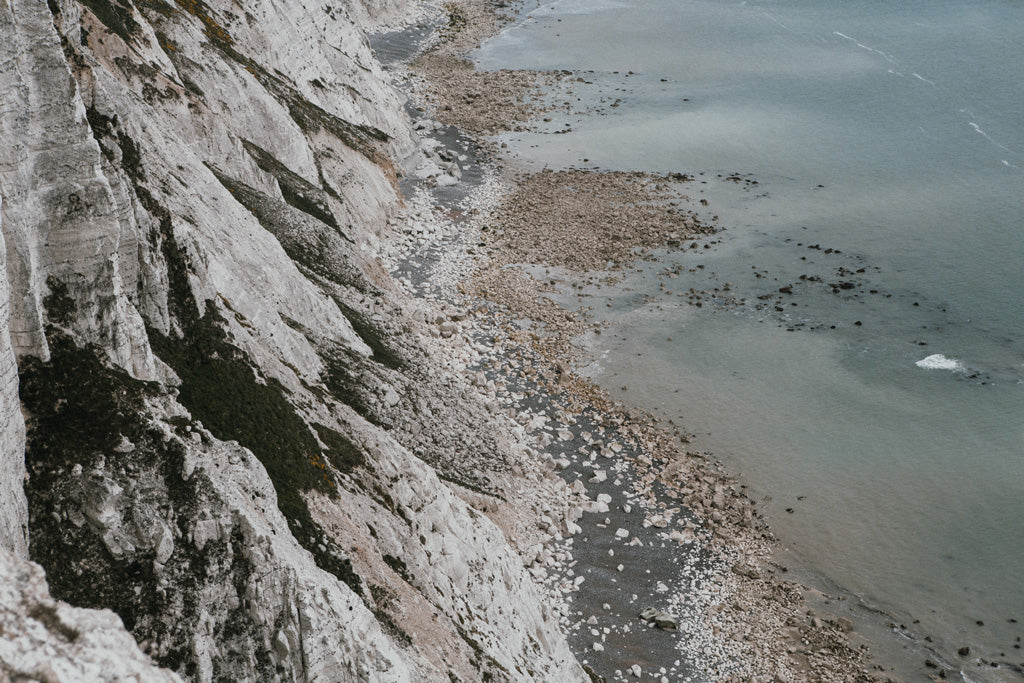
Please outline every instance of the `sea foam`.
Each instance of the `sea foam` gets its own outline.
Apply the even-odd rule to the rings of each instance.
[[[941,354],[932,354],[916,362],[915,365],[920,368],[929,369],[946,370],[956,372],[965,372],[966,368],[962,362],[956,359],[947,357]]]

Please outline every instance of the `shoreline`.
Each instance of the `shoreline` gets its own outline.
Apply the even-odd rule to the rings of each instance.
[[[418,213],[434,209],[434,220],[451,223],[437,226],[431,238],[442,243],[441,265],[425,283],[435,297],[463,304],[484,301],[487,311],[466,318],[461,330],[483,352],[484,381],[509,388],[497,393],[527,432],[536,432],[537,453],[579,494],[592,501],[588,510],[570,511],[564,532],[548,526],[548,544],[519,546],[534,577],[550,596],[562,598],[562,622],[575,653],[597,675],[623,681],[637,672],[628,666],[612,667],[618,652],[631,652],[644,678],[679,680],[711,675],[717,680],[773,680],[893,680],[873,671],[865,649],[848,620],[824,618],[807,609],[806,588],[787,582],[772,557],[778,546],[740,485],[703,454],[686,452],[687,435],[665,431],[651,416],[612,400],[606,392],[570,371],[573,336],[601,331],[544,296],[553,289],[529,275],[551,278],[551,264],[519,269],[531,250],[511,247],[487,234],[495,211],[507,209],[508,194],[544,173],[513,177],[514,160],[477,138],[489,159],[491,175],[482,182],[483,203],[457,211],[459,239],[451,240],[454,223],[423,194]],[[621,580],[638,587],[648,575],[626,571],[625,562],[606,561],[645,547],[630,559],[658,575],[644,599],[633,590],[620,605],[596,596]],[[444,109],[444,97],[460,97],[460,87],[489,85],[477,79],[456,79],[455,85],[416,81],[418,87],[450,89],[435,100],[432,115],[449,125],[460,123],[457,109]],[[667,234],[658,241],[630,243],[627,257],[570,259],[567,265],[625,264],[657,247],[672,245]],[[677,635],[651,627],[636,615],[647,606],[668,611],[680,621]],[[581,288],[583,283],[614,285],[615,271],[589,271],[587,281],[579,273],[557,269],[555,277]],[[690,659],[670,647],[668,658],[639,654],[646,641],[663,649],[668,635],[678,644],[687,636]],[[479,21],[456,23],[478,27],[471,39],[457,32],[456,48],[469,49],[486,35]],[[515,110],[506,125],[521,125],[539,110]],[[469,122],[478,135],[493,131],[493,117]],[[687,234],[694,246],[709,233]],[[482,109],[497,107],[481,92]],[[412,272],[408,261],[394,270]],[[606,209],[614,197],[593,205]],[[517,85],[524,81],[519,74],[509,77]],[[596,177],[609,177],[600,171],[586,171]],[[550,87],[553,76],[540,78]],[[515,355],[518,363],[502,363]],[[530,401],[539,388],[541,399]]]

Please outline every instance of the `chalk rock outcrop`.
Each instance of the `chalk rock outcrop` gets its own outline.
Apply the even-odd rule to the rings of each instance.
[[[519,456],[503,442],[465,380],[445,376],[443,360],[420,343],[403,311],[411,305],[364,246],[382,240],[399,197],[396,170],[417,147],[399,97],[387,84],[355,22],[384,18],[373,3],[327,5],[306,0],[256,0],[241,5],[220,0],[10,0],[0,5],[0,226],[4,240],[0,292],[0,545],[24,555],[27,516],[29,557],[44,568],[53,597],[80,608],[113,610],[138,644],[110,667],[157,665],[190,680],[585,680],[556,623],[502,532],[457,494],[465,486],[497,502]],[[91,666],[98,656],[74,647],[126,640],[113,619],[82,620],[79,637],[55,653],[57,667]],[[68,608],[61,607],[42,639],[60,637]],[[379,7],[390,16],[401,7],[396,1]]]
[[[180,683],[181,678],[172,672],[155,667],[125,630],[119,616],[108,610],[91,610],[75,608],[50,598],[42,568],[0,548],[0,639],[0,675],[6,680],[28,680],[52,683],[71,683],[90,680],[143,680],[155,683]]]
[[[9,333],[9,290],[5,265],[6,260],[2,233],[0,229],[0,427],[0,515],[0,546],[21,556],[27,556],[27,504],[23,489],[25,469],[24,464],[24,425],[18,398],[18,378],[16,361],[11,347]]]

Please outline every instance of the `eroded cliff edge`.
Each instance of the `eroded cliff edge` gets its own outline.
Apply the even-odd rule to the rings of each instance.
[[[358,26],[402,6],[259,0],[243,4],[189,0],[7,0],[0,8],[0,223],[3,239],[0,274],[0,568],[25,599],[4,613],[0,672],[46,680],[80,680],[94,670],[82,663],[114,656],[125,672],[151,677],[154,664],[193,680],[582,680],[584,675],[505,534],[483,512],[520,503],[512,493],[529,476],[537,487],[558,487],[521,454],[468,376],[454,372],[422,342],[434,313],[402,294],[368,252],[386,234],[388,218],[399,202],[395,165],[418,152],[399,98],[384,80]],[[112,615],[114,611],[140,649],[127,646]],[[45,570],[52,602],[26,556]],[[55,654],[47,660],[28,656],[45,645]]]

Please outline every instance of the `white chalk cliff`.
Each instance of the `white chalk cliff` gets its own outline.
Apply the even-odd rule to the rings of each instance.
[[[368,48],[362,28],[403,11],[402,2],[279,0],[1,0],[0,16],[0,679],[81,680],[316,680],[320,681],[587,680],[505,533],[465,499],[501,500],[520,454],[506,443],[466,378],[446,376],[436,353],[418,340],[426,324],[365,246],[388,237],[388,222],[400,200],[395,169],[418,150],[402,105]]]

